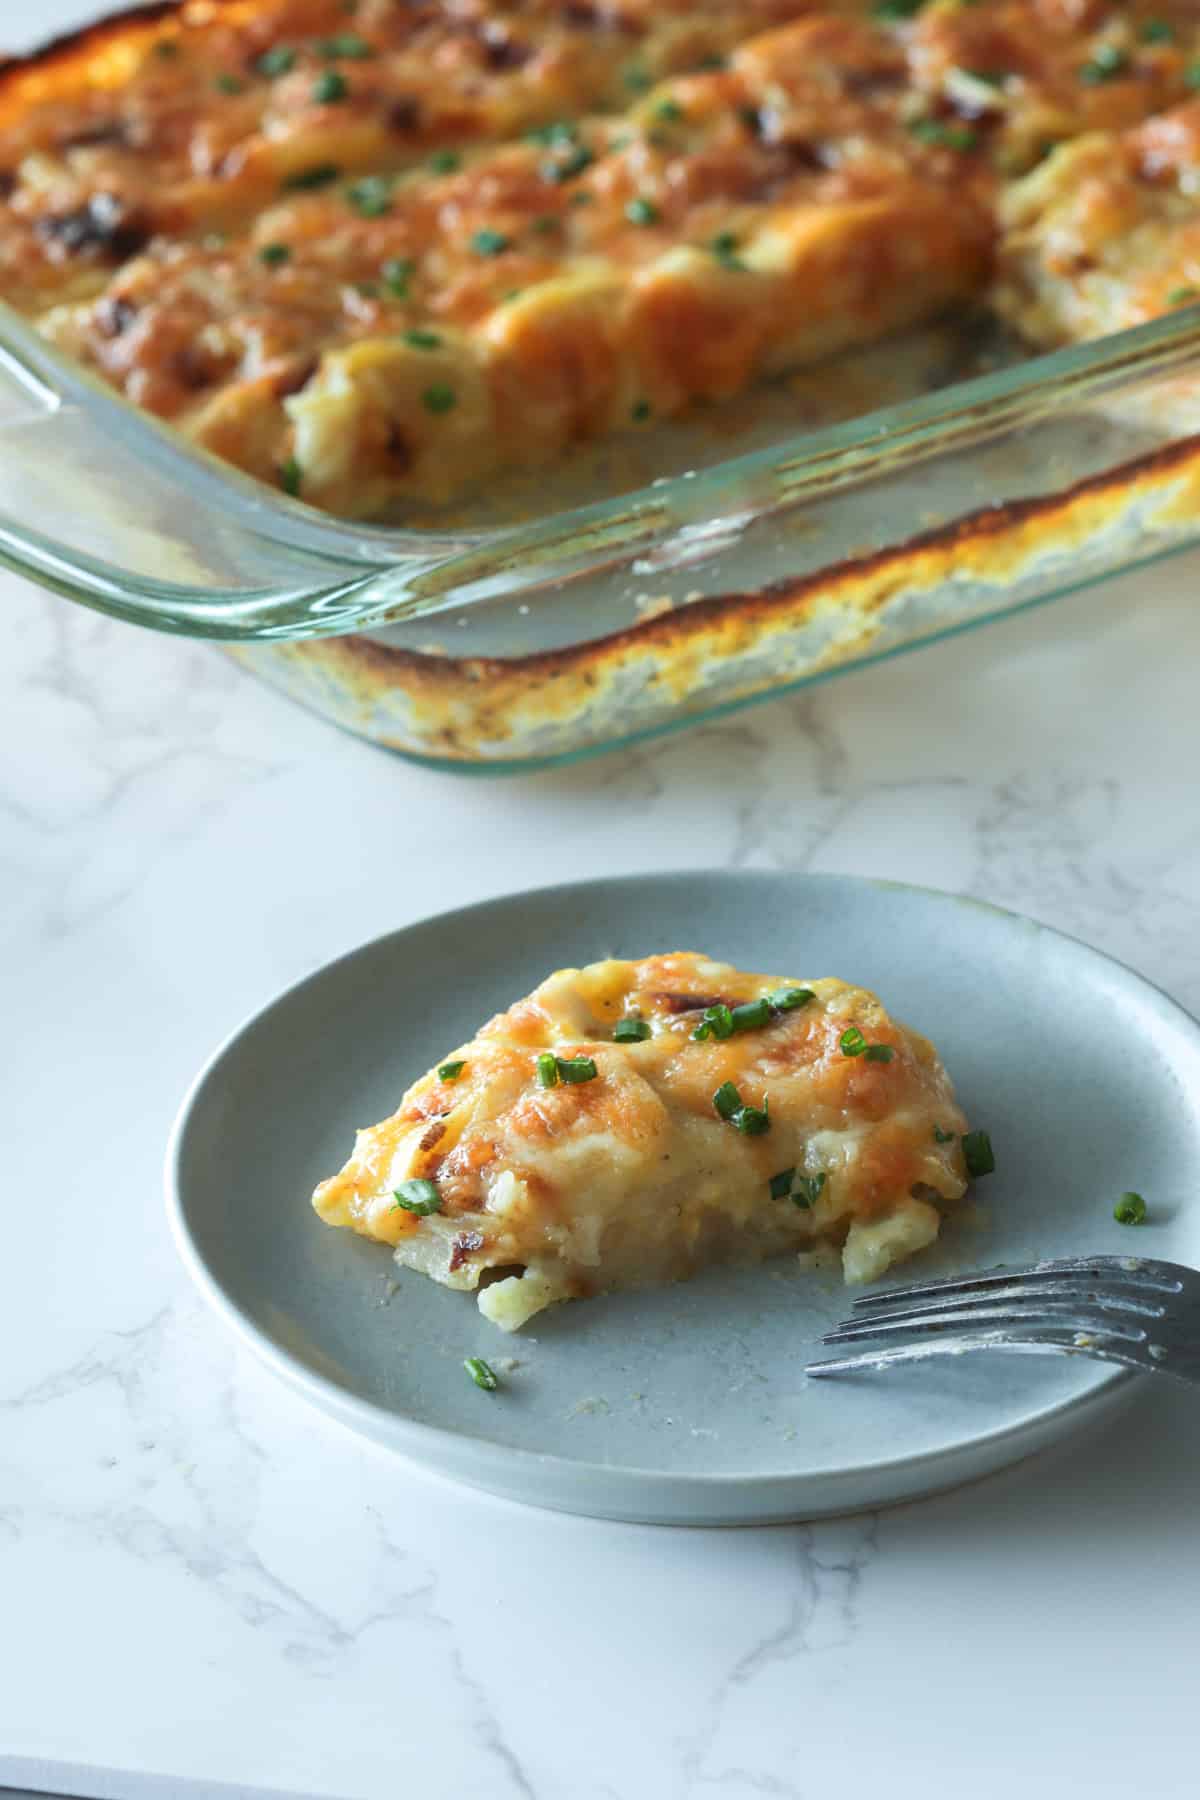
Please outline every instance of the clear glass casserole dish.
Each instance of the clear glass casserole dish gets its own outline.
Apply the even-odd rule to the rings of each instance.
[[[1200,539],[1200,436],[1190,432],[1200,365],[1200,306],[1090,344],[956,379],[1012,354],[973,321],[928,330],[842,360],[815,391],[811,373],[643,441],[630,455],[603,448],[465,510],[396,527],[341,524],[197,452],[51,349],[12,311],[0,304],[0,561],[64,595],[134,623],[221,642],[239,661],[298,701],[357,733],[429,764],[476,772],[518,769],[579,756],[687,724],[936,639],[1191,545]],[[872,411],[862,405],[879,394],[905,396]]]

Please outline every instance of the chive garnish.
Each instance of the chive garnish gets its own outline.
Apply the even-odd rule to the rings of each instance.
[[[860,1029],[856,1026],[851,1026],[842,1033],[839,1039],[839,1045],[844,1055],[848,1057],[857,1057],[863,1055],[867,1049],[867,1042]]]
[[[539,165],[539,173],[543,180],[555,184],[561,184],[574,178],[583,172],[595,159],[594,152],[585,145],[575,145],[565,156],[554,159],[548,159]]]
[[[630,223],[641,226],[648,226],[658,223],[661,216],[659,210],[653,202],[643,197],[635,197],[627,203],[624,210],[625,216]]]
[[[936,1123],[933,1128],[933,1133],[934,1141],[940,1144],[945,1144],[953,1141],[954,1133],[945,1131]]]
[[[438,1067],[437,1072],[440,1079],[452,1083],[457,1081],[466,1065],[464,1060],[447,1061]]]
[[[214,87],[217,91],[227,95],[235,95],[244,92],[244,83],[236,76],[229,73],[220,73],[214,79]]]
[[[643,1041],[651,1037],[651,1026],[647,1021],[635,1016],[626,1016],[617,1022],[613,1031],[613,1041],[620,1043]]]
[[[290,47],[278,46],[263,53],[257,60],[255,66],[257,71],[269,79],[273,79],[291,72],[296,63],[296,51]]]
[[[623,78],[624,85],[632,91],[637,92],[643,92],[653,85],[653,78],[645,69],[633,67],[624,72]]]
[[[773,1011],[784,1012],[801,1008],[816,998],[814,990],[808,988],[798,987],[777,990],[768,997]]]
[[[740,1095],[733,1081],[725,1081],[716,1091],[713,1096],[713,1105],[719,1116],[726,1120],[732,1120],[742,1105]]]
[[[315,165],[307,169],[299,171],[285,178],[283,185],[285,189],[298,190],[315,189],[326,186],[340,179],[342,172],[338,165],[329,163]]]
[[[1114,1209],[1114,1217],[1119,1224],[1135,1226],[1144,1223],[1147,1215],[1146,1202],[1140,1194],[1130,1191],[1122,1194]]]
[[[740,1032],[761,1027],[771,1022],[772,1010],[768,998],[760,999],[738,1005],[731,1010],[730,1018],[733,1031]]]
[[[578,1084],[589,1082],[597,1077],[598,1071],[594,1060],[585,1056],[578,1056],[570,1059],[557,1058],[557,1072],[563,1083]]]
[[[286,244],[276,242],[263,245],[258,252],[259,260],[269,266],[278,266],[289,261],[291,254],[291,248]]]
[[[470,247],[476,254],[487,257],[498,256],[510,247],[510,239],[504,234],[489,228],[483,228],[474,233],[470,241]]]
[[[652,414],[652,408],[649,402],[643,399],[635,402],[631,409],[631,419],[635,422],[641,423],[649,419]]]
[[[737,1088],[732,1081],[725,1081],[713,1095],[714,1108],[720,1117],[731,1123],[745,1135],[759,1135],[769,1130],[769,1101],[765,1101],[761,1109],[743,1103]]]
[[[872,9],[874,17],[886,21],[896,21],[913,17],[922,10],[925,0],[879,0],[879,4]]]
[[[773,1177],[770,1183],[771,1198],[790,1198],[797,1207],[807,1210],[813,1206],[825,1186],[828,1178],[824,1171],[814,1176],[798,1176],[794,1166]]]
[[[434,1182],[421,1178],[413,1178],[402,1183],[394,1193],[394,1203],[391,1210],[402,1210],[418,1216],[426,1216],[441,1211],[442,1199]]]
[[[827,1173],[822,1171],[815,1176],[803,1176],[794,1185],[791,1195],[794,1205],[807,1210],[815,1204],[826,1184],[828,1178]]]
[[[1161,20],[1150,20],[1143,25],[1139,33],[1140,41],[1147,44],[1163,43],[1173,41],[1175,34],[1173,26],[1168,22]]]
[[[659,103],[654,109],[655,116],[660,120],[666,122],[677,122],[683,118],[684,114],[683,109],[677,101],[669,98]]]
[[[375,175],[363,177],[347,189],[347,201],[362,217],[382,217],[390,211],[392,202],[392,183],[388,177]]]
[[[1167,305],[1174,307],[1190,303],[1200,297],[1200,292],[1194,286],[1182,286],[1171,291],[1167,297]]]
[[[406,298],[408,294],[408,285],[416,266],[415,261],[410,258],[393,258],[384,263],[381,272],[384,283],[390,293],[397,298]]]
[[[894,1058],[895,1052],[894,1047],[883,1044],[872,1044],[867,1047],[864,1054],[864,1060],[874,1062],[889,1062]]]
[[[497,1376],[485,1360],[473,1357],[464,1360],[464,1367],[478,1387],[486,1391],[495,1391],[499,1385]]]
[[[994,1172],[996,1165],[993,1148],[988,1132],[981,1130],[975,1130],[964,1135],[961,1140],[966,1168],[969,1176],[973,1178],[980,1178]]]
[[[706,56],[696,63],[695,68],[701,72],[718,72],[724,70],[728,64],[725,55],[714,53]]]
[[[572,121],[560,120],[526,130],[524,136],[526,141],[537,144],[548,145],[561,145],[574,143],[578,136],[578,128]]]
[[[722,1002],[707,1008],[703,1014],[701,1021],[691,1034],[694,1040],[702,1041],[712,1037],[724,1040],[733,1034],[732,1010]]]
[[[1184,73],[1185,85],[1190,89],[1200,89],[1200,60],[1190,64]]]
[[[537,1056],[537,1074],[539,1085],[544,1088],[551,1088],[558,1084],[558,1059],[551,1052],[543,1052]]]
[[[1088,85],[1098,85],[1113,79],[1128,67],[1129,57],[1127,53],[1114,44],[1106,43],[1098,46],[1089,62],[1079,69],[1079,80]]]
[[[295,456],[289,456],[280,467],[279,474],[280,484],[286,494],[294,497],[300,494],[303,477],[302,468]]]
[[[432,350],[441,347],[443,340],[438,334],[424,329],[414,328],[406,331],[403,335],[405,343],[416,349],[425,350]]]
[[[948,124],[937,119],[924,118],[913,121],[909,126],[910,133],[924,143],[961,151],[968,151],[974,148],[977,142],[977,133],[967,126]]]
[[[376,53],[374,49],[369,43],[356,33],[347,33],[335,36],[325,40],[318,45],[319,53],[327,59],[362,60],[373,58]]]
[[[715,258],[723,267],[733,270],[743,270],[745,266],[738,254],[738,241],[735,234],[727,230],[716,235],[710,242],[708,247]]]
[[[452,388],[444,384],[436,384],[425,390],[422,397],[425,408],[431,413],[437,415],[444,414],[453,409],[457,401],[456,393]]]
[[[445,174],[457,171],[461,165],[461,156],[456,152],[449,149],[444,149],[434,152],[429,159],[429,169],[436,174]]]
[[[769,1130],[769,1102],[765,1102],[762,1110],[748,1105],[741,1106],[733,1117],[732,1122],[739,1131],[745,1135],[761,1135]]]
[[[311,90],[311,99],[318,104],[330,104],[339,102],[347,97],[350,88],[346,79],[338,70],[330,69],[322,72],[313,83]]]

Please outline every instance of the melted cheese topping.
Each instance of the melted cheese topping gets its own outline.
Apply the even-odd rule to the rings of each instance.
[[[453,1081],[433,1071],[412,1086],[394,1116],[361,1133],[346,1167],[316,1190],[313,1203],[323,1220],[393,1245],[397,1261],[458,1289],[479,1289],[480,1310],[510,1330],[553,1301],[624,1287],[682,1279],[714,1260],[751,1260],[826,1243],[841,1244],[847,1280],[868,1280],[937,1237],[939,1204],[958,1200],[967,1187],[959,1138],[966,1124],[934,1049],[925,1039],[892,1020],[874,995],[836,980],[792,981],[745,973],[695,954],[678,953],[557,972],[447,1059],[465,1065]],[[801,985],[813,990],[810,1002],[724,1039],[692,1036],[708,1005],[736,1005]],[[713,1094],[731,1081],[744,1104],[768,1111],[769,1129],[748,1136],[715,1110]],[[595,1079],[540,1085],[538,1055],[592,1059]],[[414,1177],[436,1183],[441,1210],[422,1217],[395,1206],[395,1189]],[[845,1054],[841,1038],[850,1027],[893,1053],[889,1061]],[[614,1043],[613,1028],[627,1016],[643,1019],[651,1035],[633,1043]],[[772,1195],[772,1181],[791,1170],[791,1194]]]
[[[699,401],[722,400],[765,376],[871,341],[987,292],[998,229],[1004,231],[1000,308],[1038,342],[1115,327],[1160,308],[1181,283],[1130,280],[1121,270],[1191,260],[1186,184],[1141,232],[1111,232],[1101,279],[1071,284],[1046,271],[1065,230],[1096,237],[1096,179],[1115,192],[1173,117],[1200,62],[1200,25],[1192,0],[934,0],[894,17],[862,0],[366,0],[349,16],[339,0],[187,0],[175,13],[102,26],[78,47],[0,72],[0,294],[30,314],[49,337],[207,449],[323,508],[374,516],[403,501],[445,501],[503,471],[550,462],[573,442],[652,425]]]

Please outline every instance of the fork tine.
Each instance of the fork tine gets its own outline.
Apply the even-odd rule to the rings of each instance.
[[[1144,1300],[1132,1295],[1111,1294],[1080,1284],[1065,1276],[1047,1284],[1014,1281],[1010,1285],[961,1294],[956,1288],[925,1299],[897,1289],[886,1302],[864,1311],[855,1310],[843,1323],[861,1326],[865,1331],[887,1322],[943,1317],[953,1320],[969,1317],[985,1309],[1010,1317],[1059,1308],[1069,1309],[1072,1316],[1098,1311],[1114,1318],[1162,1319],[1167,1308],[1159,1301]]]
[[[1113,1322],[1113,1315],[1085,1313],[1076,1307],[1028,1306],[1015,1313],[1011,1307],[976,1304],[948,1313],[940,1307],[886,1319],[851,1319],[821,1337],[824,1344],[856,1342],[877,1337],[931,1337],[944,1335],[947,1330],[988,1322],[996,1328],[1009,1328],[1027,1335],[1031,1332],[1054,1331],[1138,1343],[1144,1342],[1147,1334],[1141,1327]]]
[[[806,1374],[817,1379],[842,1374],[876,1370],[895,1365],[929,1360],[936,1357],[999,1349],[1032,1354],[1081,1354],[1139,1369],[1149,1366],[1131,1348],[1094,1342],[1082,1346],[1065,1334],[1051,1335],[1031,1334],[1022,1328],[1017,1331],[998,1329],[961,1333],[954,1337],[939,1336],[883,1346],[874,1350],[814,1362],[807,1365]]]
[[[901,1297],[908,1298],[977,1292],[1016,1281],[1051,1281],[1064,1276],[1171,1293],[1182,1291],[1184,1271],[1171,1264],[1145,1258],[1096,1256],[1049,1260],[1022,1266],[1003,1266],[973,1275],[944,1277],[875,1291],[856,1297],[852,1304],[856,1312],[865,1312]]]

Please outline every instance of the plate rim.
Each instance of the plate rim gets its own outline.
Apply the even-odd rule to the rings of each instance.
[[[445,1458],[424,1456],[422,1445],[462,1448],[501,1467],[558,1472],[583,1481],[728,1494],[751,1488],[769,1494],[801,1494],[805,1486],[873,1477],[883,1480],[912,1475],[917,1493],[921,1472],[955,1457],[1000,1450],[1008,1440],[1028,1438],[1055,1420],[1070,1421],[1113,1403],[1118,1393],[1141,1379],[1136,1371],[1095,1361],[1096,1380],[1085,1392],[1045,1404],[1018,1420],[967,1436],[951,1445],[901,1456],[791,1471],[678,1471],[591,1461],[502,1443],[472,1432],[426,1423],[358,1394],[305,1364],[272,1338],[212,1273],[188,1226],[180,1167],[196,1103],[229,1052],[268,1015],[303,989],[365,953],[430,924],[460,923],[505,901],[568,895],[603,885],[629,887],[688,878],[759,882],[789,876],[799,885],[836,886],[845,884],[966,906],[1053,937],[1119,971],[1152,995],[1200,1040],[1200,1021],[1157,983],[1121,959],[1056,926],[976,896],[890,878],[835,871],[730,868],[698,865],[613,874],[511,889],[453,908],[434,911],[362,940],[293,980],[251,1011],[218,1043],[186,1088],[168,1135],[163,1168],[167,1221],[176,1250],[202,1297],[261,1364],[335,1420],[445,1476]],[[484,1483],[455,1475],[478,1488]]]

